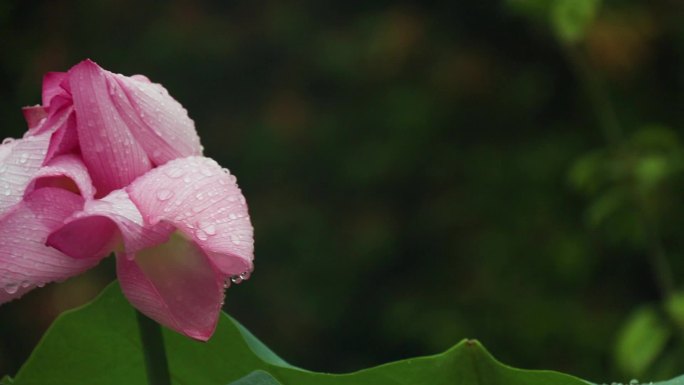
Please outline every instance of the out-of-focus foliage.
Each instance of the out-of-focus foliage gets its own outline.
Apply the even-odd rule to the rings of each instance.
[[[564,41],[572,43],[580,41],[585,35],[587,29],[596,16],[597,10],[601,3],[601,0],[556,0],[551,3],[553,3],[552,12],[553,23],[557,36]]]
[[[638,309],[632,314],[627,319],[621,331],[618,335],[618,341],[615,355],[618,368],[632,377],[641,377],[663,351],[667,342],[671,335],[671,331],[667,326],[661,315],[652,307],[644,307]]]
[[[436,353],[464,338],[479,338],[500,360],[518,367],[555,369],[600,382],[629,377],[635,369],[617,366],[616,347],[636,308],[652,304],[671,334],[664,350],[644,372],[644,379],[668,378],[684,371],[681,335],[651,270],[652,230],[645,230],[643,216],[656,228],[678,289],[684,280],[684,185],[681,170],[681,140],[684,117],[684,5],[676,1],[605,0],[593,11],[559,10],[565,1],[336,2],[106,1],[0,1],[0,117],[3,137],[19,135],[25,128],[18,107],[39,102],[41,76],[45,71],[64,70],[87,56],[117,73],[143,73],[162,84],[190,110],[208,154],[235,173],[248,200],[256,231],[256,272],[248,283],[229,289],[226,308],[290,362],[319,371],[347,371],[405,357]],[[95,295],[112,275],[110,263],[90,275],[42,289],[0,309],[0,373],[14,373],[58,313]],[[596,103],[574,57],[605,91],[622,131],[616,144],[596,116]],[[572,41],[560,42],[560,28],[570,33]]]

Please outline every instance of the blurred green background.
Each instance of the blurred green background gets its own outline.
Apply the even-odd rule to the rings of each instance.
[[[0,4],[0,121],[3,136],[20,137],[25,129],[19,107],[39,103],[42,74],[65,70],[86,57],[112,71],[127,74],[141,73],[162,84],[189,110],[208,154],[236,174],[248,201],[256,233],[256,271],[251,280],[228,291],[226,309],[290,363],[317,371],[350,371],[398,359],[441,352],[464,338],[479,338],[502,362],[519,367],[562,370],[600,383],[633,378],[660,379],[684,373],[684,297],[678,290],[684,282],[684,148],[680,140],[684,119],[684,3],[676,0],[633,1],[541,0],[423,2],[359,1],[127,1],[3,0]],[[93,298],[114,275],[111,257],[94,271],[61,284],[51,285],[0,308],[0,374],[15,373],[51,322],[60,312]]]

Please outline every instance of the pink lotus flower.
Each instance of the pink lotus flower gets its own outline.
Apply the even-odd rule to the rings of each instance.
[[[145,314],[170,328],[196,339],[207,340],[215,328],[226,288],[231,283],[247,279],[253,268],[253,232],[244,198],[233,176],[214,161],[201,156],[202,150],[192,122],[183,108],[160,86],[139,75],[128,77],[111,73],[86,60],[65,73],[51,73],[45,76],[43,87],[43,105],[23,109],[29,128],[23,139],[5,141],[0,147],[0,285],[0,304],[17,298],[34,288],[78,274],[95,265],[112,251],[116,251],[117,272],[123,292],[133,305]]]

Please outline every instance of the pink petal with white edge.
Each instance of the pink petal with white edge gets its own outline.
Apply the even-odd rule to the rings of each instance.
[[[110,94],[122,117],[150,158],[155,165],[161,165],[173,159],[195,155],[201,155],[202,149],[194,124],[181,104],[172,97],[163,86],[151,82],[141,75],[130,77],[117,74],[107,73],[107,77]]]
[[[223,280],[221,274],[217,272],[199,246],[179,233],[174,233],[166,243],[138,252],[132,260],[130,255],[117,254],[117,275],[123,292],[132,304],[144,314],[162,324],[189,337],[206,342],[214,332],[223,302]]]
[[[0,215],[4,213],[12,206],[20,202],[24,195],[24,191],[42,165],[47,151],[50,137],[50,133],[46,133],[36,136],[32,136],[17,140],[7,139],[0,146]]]
[[[77,132],[83,159],[89,170],[98,192],[101,196],[127,185],[136,178],[149,170],[152,166],[148,157],[123,120],[112,101],[108,89],[105,71],[92,61],[85,60],[72,68],[68,73],[74,108],[76,115]]]
[[[210,260],[225,276],[234,276],[250,272],[253,268],[253,231],[245,200],[233,176],[226,169],[222,169],[213,159],[202,157],[189,157],[175,160],[152,170],[132,183],[127,189],[132,200],[140,210],[147,223],[153,224],[161,222],[168,222],[199,245]]]
[[[79,157],[72,155],[62,155],[51,160],[36,172],[32,181],[27,188],[26,193],[45,187],[59,187],[80,194],[85,200],[92,200],[95,194],[95,190],[93,186],[87,169]]]
[[[170,224],[161,223],[155,226],[145,226],[142,215],[125,190],[115,190],[104,198],[96,200],[86,201],[82,210],[75,213],[65,221],[64,225],[57,229],[48,237],[47,244],[74,258],[89,258],[93,256],[104,257],[114,250],[120,242],[123,242],[124,252],[130,254],[166,242],[173,228]]]
[[[53,188],[43,188],[33,192],[0,218],[0,304],[19,297],[26,292],[36,287],[40,287],[49,282],[60,281],[89,269],[99,262],[99,258],[79,259],[71,258],[44,244],[49,233],[61,225],[63,220],[74,211],[81,208],[83,201],[81,197],[66,190]]]

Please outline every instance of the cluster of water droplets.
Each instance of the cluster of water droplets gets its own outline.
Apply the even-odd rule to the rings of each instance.
[[[651,382],[647,383],[642,383],[637,380],[638,379],[633,379],[626,383],[616,382],[612,382],[609,384],[601,384],[604,385],[652,385],[655,383]]]
[[[245,221],[249,219],[246,210],[246,202],[239,189],[236,185],[236,178],[225,168],[221,169],[216,162],[205,158],[181,165],[171,163],[165,166],[163,172],[166,177],[181,181],[190,188],[181,188],[175,191],[165,186],[161,186],[155,193],[156,200],[163,206],[162,211],[168,215],[173,215],[173,221],[183,224],[192,231],[197,239],[204,241],[220,233],[235,245],[241,245],[252,238],[244,231]],[[193,220],[197,215],[201,216],[201,220]],[[157,183],[162,183],[161,179],[155,179]],[[218,186],[213,183],[218,179]],[[193,204],[187,204],[189,200]]]
[[[2,142],[3,147],[0,156],[3,160],[0,163],[0,197],[5,202],[13,198],[6,198],[12,195],[18,196],[24,191],[25,185],[30,179],[30,174],[38,169],[47,152],[45,142],[46,136],[38,137],[34,136],[18,140],[13,138],[5,138]]]
[[[224,281],[224,285],[222,286],[226,289],[228,288],[233,284],[240,284],[245,281],[249,279],[251,272],[246,271],[237,275],[231,276],[227,279]]]
[[[3,288],[6,293],[10,294],[14,294],[18,292],[20,288],[27,288],[32,285],[32,284],[29,280],[22,280],[20,281],[15,281],[7,283]],[[42,282],[38,282],[33,284],[34,285],[38,287],[42,287],[46,284]]]

